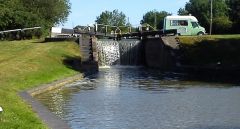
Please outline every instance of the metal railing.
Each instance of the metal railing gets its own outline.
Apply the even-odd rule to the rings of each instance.
[[[42,27],[34,27],[30,28],[16,29],[10,30],[0,31],[0,34],[13,32],[24,31],[29,30],[40,29]]]

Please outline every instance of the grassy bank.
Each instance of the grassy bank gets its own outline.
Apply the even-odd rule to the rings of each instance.
[[[181,53],[183,57],[182,63],[186,64],[191,65],[197,65],[202,66],[206,65],[211,66],[220,65],[223,67],[236,67],[240,66],[240,35],[214,35],[210,36],[185,36],[179,37],[179,40],[181,44],[181,48],[182,52]]]
[[[31,88],[35,87],[41,84],[47,83],[70,76],[77,74],[78,72],[74,70],[71,66],[63,62],[69,62],[69,59],[79,58],[80,53],[78,47],[78,45],[72,42],[50,43],[38,43],[32,40],[27,41],[4,41],[0,42],[0,106],[3,107],[4,111],[0,116],[0,129],[38,129],[47,128],[37,117],[37,115],[32,111],[30,106],[26,105],[22,99],[18,96],[18,92]]]

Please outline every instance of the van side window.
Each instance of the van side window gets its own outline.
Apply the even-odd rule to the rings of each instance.
[[[170,23],[171,26],[178,26],[178,20],[171,20]]]
[[[193,29],[194,28],[198,27],[198,23],[196,22],[191,22],[192,24]]]
[[[186,20],[171,20],[170,23],[171,26],[188,26],[188,21]]]

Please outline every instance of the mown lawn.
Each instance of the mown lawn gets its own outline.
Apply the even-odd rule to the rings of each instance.
[[[194,45],[195,44],[201,42],[205,40],[213,40],[211,41],[215,40],[213,41],[225,40],[223,39],[228,40],[240,40],[240,34],[235,34],[231,35],[211,35],[195,36],[180,36],[178,37],[181,43],[184,44]]]
[[[221,66],[226,67],[239,67],[240,65],[240,34],[236,35],[216,35],[196,36],[182,36],[178,37],[180,42],[181,48],[181,52],[183,59],[182,63],[189,65],[197,65],[201,66],[206,65],[210,65],[214,66],[218,64],[221,64]]]
[[[30,106],[25,103],[18,94],[21,91],[29,89],[38,86],[38,85],[52,82],[52,81],[61,79],[80,73],[63,63],[67,58],[80,58],[80,53],[79,48],[77,44],[73,42],[43,43],[39,43],[34,40],[28,40],[26,41],[1,41],[0,44],[0,106],[3,108],[4,112],[0,114],[0,129],[43,129],[47,128],[32,110]]]

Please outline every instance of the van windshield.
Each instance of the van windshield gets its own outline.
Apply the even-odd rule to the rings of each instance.
[[[199,27],[198,23],[196,22],[191,22],[192,24],[193,29],[194,28]]]

